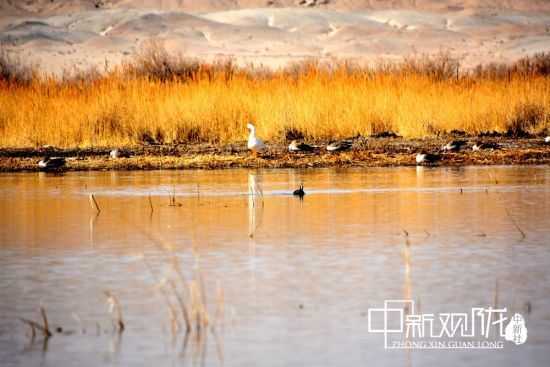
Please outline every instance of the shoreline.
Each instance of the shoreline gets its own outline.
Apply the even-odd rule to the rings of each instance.
[[[65,149],[52,147],[36,148],[0,148],[0,172],[40,172],[37,162],[45,156],[60,156],[68,158],[66,165],[61,171],[142,170],[175,169],[273,168],[344,167],[392,167],[417,165],[415,159],[416,153],[422,149],[432,153],[437,152],[441,157],[439,162],[430,166],[445,166],[454,167],[478,165],[539,165],[550,164],[550,144],[545,144],[542,138],[510,138],[500,137],[488,139],[478,139],[474,137],[456,137],[447,139],[437,138],[411,139],[395,138],[359,138],[353,140],[354,145],[350,150],[338,153],[330,153],[324,149],[326,141],[308,142],[317,147],[313,152],[303,153],[292,153],[287,150],[288,142],[268,143],[265,152],[256,157],[246,148],[246,143],[221,145],[202,143],[167,145],[143,145],[120,148],[131,154],[130,158],[109,159],[109,153],[112,147],[98,147]],[[469,145],[460,152],[439,152],[440,148],[449,140],[467,140]],[[495,150],[472,151],[471,145],[478,140],[499,144],[502,148]]]

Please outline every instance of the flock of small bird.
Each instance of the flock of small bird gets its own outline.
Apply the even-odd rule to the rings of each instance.
[[[251,124],[246,125],[250,130],[248,141],[248,148],[257,154],[265,148],[264,142],[255,136],[255,127]],[[424,150],[421,150],[415,157],[417,164],[432,164],[437,162],[442,157],[438,154],[432,154],[428,153]],[[326,146],[326,150],[330,152],[336,152],[348,150],[352,147],[353,143],[348,140],[337,141],[331,142]],[[310,152],[314,151],[316,147],[294,139],[289,145],[288,148],[290,152]],[[463,140],[456,140],[448,143],[441,148],[441,151],[446,152],[455,152],[468,148],[468,142]],[[471,146],[472,151],[492,150],[496,150],[501,148],[497,143],[478,141]],[[544,143],[550,144],[550,135],[544,138]]]
[[[255,136],[255,127],[250,123],[246,125],[250,132],[248,139],[247,148],[257,155],[265,149],[265,145],[263,141]],[[37,164],[41,170],[54,170],[62,168],[66,163],[66,157],[51,157],[47,156]],[[325,148],[327,152],[340,152],[349,150],[354,143],[350,140],[330,141]],[[433,164],[441,159],[441,155],[434,153],[428,153],[423,149],[416,156],[416,164]],[[288,147],[289,152],[311,152],[320,147],[310,145],[297,140],[293,140]],[[444,152],[456,152],[468,148],[468,142],[463,140],[456,140],[448,143],[440,149]],[[502,148],[495,143],[478,141],[471,146],[472,151],[493,150]],[[128,158],[132,156],[127,152],[119,149],[115,149],[110,152],[109,156],[111,159]],[[303,196],[303,184],[299,189],[294,192],[294,195]],[[550,144],[550,135],[544,138],[544,143]]]
[[[430,164],[436,163],[442,157],[438,154],[433,154],[427,153],[424,149],[416,155],[416,162],[419,164],[425,163]],[[468,149],[468,142],[463,140],[456,140],[448,143],[441,148],[441,151],[446,152],[456,152],[461,150]],[[472,151],[492,150],[496,150],[501,148],[501,146],[495,143],[478,141],[471,146]],[[550,142],[550,137],[547,137],[548,141],[547,143]]]
[[[262,151],[265,147],[263,141],[255,136],[255,127],[250,123],[246,125],[250,131],[248,139],[248,149],[252,150],[256,154]],[[337,152],[349,150],[353,144],[350,140],[341,140],[339,141],[332,141],[326,146],[326,150],[330,152]],[[289,145],[288,148],[290,152],[311,152],[315,150],[316,146],[309,145],[303,142],[297,140],[293,140]]]

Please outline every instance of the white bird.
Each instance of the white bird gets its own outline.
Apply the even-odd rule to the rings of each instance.
[[[121,154],[120,150],[116,149],[115,149],[110,152],[110,157],[111,159],[115,159],[120,158]]]
[[[119,149],[117,148],[116,148],[112,150],[109,155],[111,159],[125,158],[129,158],[131,157],[130,153],[127,152]]]
[[[548,137],[545,137],[544,142],[546,143],[550,143],[550,136],[546,136]]]
[[[248,149],[252,150],[255,154],[263,150],[265,146],[264,145],[263,141],[255,137],[255,128],[251,123],[247,124],[247,128],[250,129],[250,133],[248,139]]]

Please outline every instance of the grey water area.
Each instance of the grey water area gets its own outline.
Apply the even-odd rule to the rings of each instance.
[[[130,172],[0,173],[0,366],[244,366],[356,366],[373,365],[434,366],[447,365],[550,366],[550,166],[489,166],[454,168],[440,167],[289,169],[250,170],[246,169]],[[435,332],[450,327],[441,321],[445,314],[464,314],[474,336],[466,337],[460,326],[442,339],[427,333],[407,336],[407,315],[431,315]],[[498,324],[482,324],[481,314],[472,314],[472,308],[499,309],[505,328],[516,313],[521,314],[527,337],[519,346],[501,335]],[[29,320],[43,327],[40,306],[45,311],[52,336],[46,339],[38,327],[30,328]],[[444,341],[449,348],[432,349],[420,341]],[[303,183],[306,194],[302,199],[291,194]],[[378,317],[391,307],[386,324]],[[396,326],[405,326],[401,332],[383,332]],[[118,318],[122,318],[125,328],[119,331]]]

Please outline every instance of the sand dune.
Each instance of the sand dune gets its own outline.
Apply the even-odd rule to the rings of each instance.
[[[169,51],[206,59],[222,56],[234,57],[239,63],[260,63],[272,66],[282,65],[289,61],[305,57],[333,58],[362,57],[367,59],[396,58],[414,53],[431,53],[448,50],[461,57],[467,66],[483,62],[506,62],[527,54],[550,50],[550,6],[548,2],[535,0],[518,2],[498,1],[394,1],[391,9],[387,9],[387,2],[350,0],[305,2],[291,1],[155,0],[140,2],[132,0],[108,1],[75,0],[62,2],[46,0],[24,1],[1,1],[0,5],[0,44],[37,63],[45,71],[59,73],[64,69],[94,65],[113,65],[130,57],[142,43],[152,37],[162,40]]]
[[[221,0],[70,0],[66,1],[52,0],[0,0],[0,10],[10,10],[20,12],[28,12],[49,15],[63,13],[70,13],[98,9],[137,8],[142,8],[162,10],[177,10],[189,12],[205,12],[249,8],[286,8],[290,7],[327,9],[339,11],[357,11],[379,9],[413,9],[426,11],[439,12],[457,11],[473,9],[514,10],[521,11],[538,11],[542,9],[548,10],[548,0],[524,0],[520,1],[498,0],[449,0],[445,1],[435,0],[394,0],[390,1],[370,0]]]

